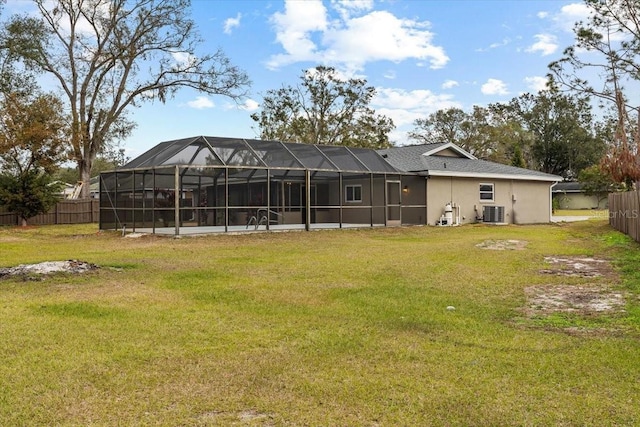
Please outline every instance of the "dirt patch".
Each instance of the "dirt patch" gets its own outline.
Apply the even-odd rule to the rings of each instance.
[[[577,286],[573,285],[548,285],[544,286],[534,286],[524,289],[527,297],[527,305],[524,310],[528,317],[533,317],[558,313],[572,313],[584,315],[624,312],[625,302],[625,297],[623,293],[613,290],[606,286],[592,285]]]
[[[547,317],[557,314],[569,314],[584,318],[605,315],[612,315],[625,312],[627,294],[614,288],[619,279],[613,270],[608,260],[591,257],[572,257],[546,256],[544,261],[551,266],[539,273],[557,276],[582,278],[588,283],[532,286],[525,288],[526,304],[521,310],[528,319],[538,319]],[[598,329],[595,325],[588,330],[592,332]],[[567,326],[567,331],[578,328]]]
[[[613,274],[609,261],[602,259],[587,257],[564,257],[546,256],[544,262],[551,264],[551,268],[540,270],[540,273],[572,277],[580,277],[591,278],[605,276],[609,276]]]
[[[34,264],[22,264],[14,267],[0,268],[0,279],[17,276],[20,277],[34,277],[52,274],[55,273],[69,273],[76,274],[83,273],[97,269],[98,266],[87,262],[75,260],[68,260],[66,261],[51,261]]]
[[[246,411],[234,412],[213,411],[202,414],[198,417],[201,421],[210,421],[214,420],[235,425],[239,422],[243,425],[256,425],[256,423],[265,426],[273,426],[272,416],[268,414],[259,412],[254,410],[244,410]]]
[[[524,250],[528,242],[519,240],[487,240],[476,245],[478,247],[482,249],[497,250]]]

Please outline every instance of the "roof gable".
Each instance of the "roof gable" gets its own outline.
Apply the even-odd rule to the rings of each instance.
[[[476,159],[476,157],[466,151],[458,146],[452,143],[446,143],[442,144],[433,144],[437,146],[423,153],[422,155],[427,156],[437,156],[456,157],[472,159]]]

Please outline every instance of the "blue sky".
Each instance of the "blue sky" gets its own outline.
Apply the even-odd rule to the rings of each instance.
[[[582,1],[534,0],[274,0],[192,0],[193,15],[203,39],[202,52],[213,51],[220,47],[234,64],[245,70],[253,82],[248,97],[239,105],[226,98],[203,96],[192,90],[183,90],[164,104],[147,104],[130,112],[138,126],[123,145],[131,159],[162,141],[200,135],[257,138],[257,131],[249,115],[258,108],[264,93],[268,90],[298,83],[303,70],[322,64],[335,67],[344,75],[364,78],[378,93],[371,106],[378,112],[392,118],[397,127],[390,138],[398,145],[411,143],[406,134],[413,129],[413,121],[443,108],[458,107],[468,111],[474,106],[505,101],[526,92],[541,90],[550,62],[559,58],[564,48],[573,43],[572,24],[586,17],[587,9]]]

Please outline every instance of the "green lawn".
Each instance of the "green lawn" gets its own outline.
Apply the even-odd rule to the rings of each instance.
[[[76,259],[98,264],[101,269],[82,275],[59,274],[42,280],[11,278],[0,281],[0,426],[109,426],[122,425],[195,426],[217,425],[392,426],[445,426],[639,425],[640,417],[640,246],[613,230],[602,219],[562,225],[429,227],[224,235],[176,239],[159,237],[123,238],[116,232],[98,233],[95,226],[53,226],[26,229],[0,228],[0,268],[44,261]],[[591,284],[610,286],[628,300],[624,313],[557,314],[549,318],[524,316],[525,290],[531,286],[556,285],[582,286]],[[618,275],[586,278],[542,274],[546,255],[598,257],[611,260]],[[523,250],[488,250],[475,246],[488,240],[516,240],[528,242]]]
[[[556,209],[553,214],[555,216],[584,216],[591,217],[595,219],[600,219],[607,220],[609,216],[609,212],[608,209],[572,209],[574,210],[566,209]]]

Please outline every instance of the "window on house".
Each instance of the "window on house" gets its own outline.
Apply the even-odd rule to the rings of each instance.
[[[362,202],[362,186],[360,185],[345,185],[345,201],[348,202]]]
[[[493,202],[494,200],[494,184],[485,183],[481,183],[479,187],[480,189],[480,201],[483,202]]]

